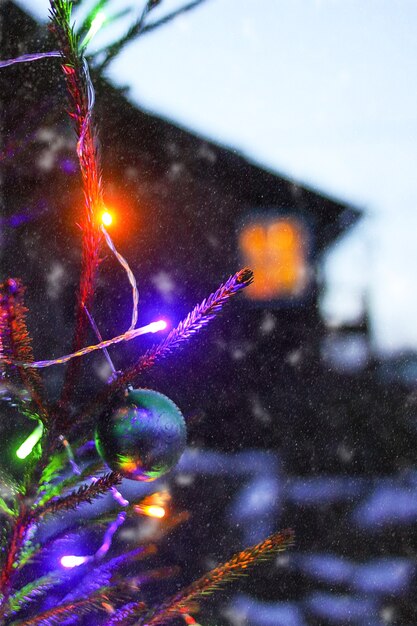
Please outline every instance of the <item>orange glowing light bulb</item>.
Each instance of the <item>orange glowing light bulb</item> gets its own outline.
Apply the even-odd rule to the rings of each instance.
[[[162,519],[165,515],[165,510],[163,507],[155,505],[150,505],[148,506],[144,506],[143,509],[143,513],[151,517]]]
[[[101,215],[101,221],[104,226],[111,226],[112,222],[113,224],[113,219],[112,215],[108,210],[104,210]]]
[[[139,504],[134,507],[135,511],[139,514],[144,515],[155,518],[162,519],[166,514],[165,504],[170,501],[170,494],[166,491],[161,492],[156,492],[144,498]]]

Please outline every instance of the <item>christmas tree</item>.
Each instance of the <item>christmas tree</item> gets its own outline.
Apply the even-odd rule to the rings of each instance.
[[[7,278],[0,287],[0,359],[3,399],[34,424],[31,432],[15,453],[26,462],[24,475],[20,480],[2,468],[3,491],[0,506],[3,521],[0,619],[3,624],[45,624],[72,623],[135,624],[196,623],[192,616],[203,597],[242,574],[255,563],[286,549],[292,543],[291,531],[280,532],[238,554],[175,593],[166,594],[164,581],[176,576],[175,566],[155,557],[155,537],[169,532],[187,516],[170,508],[168,491],[148,491],[145,497],[126,497],[124,490],[127,480],[147,484],[172,470],[186,447],[186,424],[176,404],[157,390],[139,388],[146,370],[177,353],[220,312],[226,302],[252,282],[252,273],[247,267],[235,273],[199,304],[172,330],[121,371],[115,368],[107,350],[113,345],[125,343],[146,334],[165,331],[166,322],[160,319],[139,327],[139,296],[134,272],[117,249],[108,231],[112,216],[106,206],[105,184],[101,175],[98,131],[94,118],[95,91],[86,54],[87,47],[102,18],[100,10],[107,2],[99,1],[81,28],[75,31],[71,15],[73,3],[66,0],[51,0],[50,26],[58,50],[27,54],[1,62],[0,66],[34,62],[51,57],[59,57],[69,98],[69,112],[75,127],[84,206],[80,224],[82,255],[72,346],[65,355],[48,360],[36,360],[26,322],[25,288],[18,277]],[[104,248],[110,252],[123,269],[132,293],[131,322],[117,336],[103,341],[94,318],[96,287]],[[113,370],[109,381],[90,398],[79,393],[83,357],[100,350]],[[129,550],[122,549],[116,537],[128,519],[140,516],[144,521],[166,517],[164,524]],[[127,34],[107,49],[100,65],[103,69],[131,37],[156,27],[147,21],[158,1],[148,0],[140,17]],[[59,398],[49,398],[42,371],[66,367]],[[96,509],[96,499],[110,493],[112,505]],[[98,339],[87,346],[91,328]],[[144,557],[153,558],[152,566],[146,567]],[[90,503],[93,515],[84,513]],[[185,9],[200,4],[192,1]]]

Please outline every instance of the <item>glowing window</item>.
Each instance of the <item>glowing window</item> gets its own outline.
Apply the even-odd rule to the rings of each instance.
[[[301,296],[305,290],[308,276],[307,267],[307,245],[305,229],[300,221],[293,218],[280,218],[271,219],[261,219],[257,221],[252,221],[241,229],[239,235],[239,245],[244,263],[254,270],[254,283],[245,292],[250,299],[263,301]]]

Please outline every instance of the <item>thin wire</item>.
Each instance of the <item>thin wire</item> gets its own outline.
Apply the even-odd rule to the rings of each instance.
[[[82,557],[79,564],[85,563],[97,558],[101,558],[106,554],[110,547],[113,536],[117,529],[126,520],[126,513],[123,512],[118,514],[118,518],[109,525],[105,533],[102,545],[94,555]],[[65,449],[71,466],[73,471],[76,475],[81,475],[81,470],[75,460],[75,457],[71,445],[63,434],[58,437]],[[124,498],[114,485],[110,490],[113,498],[117,501],[120,506],[125,507],[130,504],[128,500]],[[92,482],[94,483],[98,481],[98,477],[92,476]]]
[[[85,116],[83,122],[81,129],[79,138],[77,144],[77,155],[81,161],[83,154],[83,148],[86,134],[90,126],[93,110],[95,102],[95,91],[93,83],[90,75],[89,68],[87,60],[83,56],[83,66],[85,81],[87,89],[87,111]]]
[[[99,342],[103,342],[101,334],[96,324],[94,319],[88,310],[84,303],[83,305],[84,309],[86,313],[92,327],[99,341]],[[107,349],[103,347],[103,352],[106,359],[112,371],[113,377],[117,377],[118,374],[116,369],[111,358]]]
[[[68,441],[65,437],[64,435],[59,435],[58,439],[60,440],[63,445],[65,449],[71,466],[74,473],[78,475],[81,475],[81,471],[78,465],[75,460],[74,454],[72,450],[72,448]]]
[[[119,262],[125,270],[127,274],[129,282],[132,288],[132,296],[133,304],[132,313],[131,324],[128,330],[129,331],[133,330],[136,326],[138,318],[138,311],[139,295],[137,287],[137,283],[134,275],[127,261],[117,250],[109,234],[106,230],[102,224],[101,228],[108,246],[115,256]]]
[[[47,361],[41,361],[30,364],[19,363],[19,366],[37,368],[47,367],[51,365],[64,363],[75,357],[82,356],[94,350],[102,349],[114,375],[116,375],[116,370],[106,349],[107,346],[120,341],[128,341],[139,335],[126,337],[126,333],[108,342],[103,342],[99,331],[86,307],[84,307],[91,324],[98,337],[100,344],[83,349],[55,360]],[[139,294],[135,277],[127,261],[117,250],[109,234],[102,224],[101,228],[108,246],[127,273],[128,279],[132,289],[132,298],[133,304],[131,322],[128,332],[135,330],[138,319],[138,314]],[[77,143],[77,152],[79,157],[82,157],[85,138],[86,133],[90,123],[95,102],[95,92],[90,74],[87,60],[83,57],[83,67],[87,89],[87,113],[84,119],[79,139]],[[62,56],[60,51],[52,51],[48,52],[27,54],[11,59],[0,61],[0,69],[17,63],[30,62],[46,58]]]
[[[92,345],[75,352],[55,359],[30,362],[15,361],[11,359],[0,359],[2,361],[9,364],[29,369],[39,369],[49,367],[54,365],[63,364],[71,360],[71,359],[83,356],[97,350],[102,350],[112,345],[126,341],[129,341],[139,336],[149,333],[156,332],[165,328],[165,324],[162,326],[157,322],[153,322],[141,328],[127,331],[123,334],[108,340],[103,341],[98,344]]]
[[[19,63],[30,62],[43,59],[43,58],[60,57],[62,56],[60,51],[52,51],[48,52],[36,53],[31,54],[27,54],[14,58],[2,61],[0,61],[0,69],[9,66]]]
[[[116,370],[106,349],[107,345],[111,345],[120,341],[129,340],[134,338],[134,336],[122,338],[119,337],[109,342],[103,342],[99,331],[85,305],[84,308],[92,326],[98,337],[100,344],[83,349],[75,353],[50,361],[41,361],[30,364],[19,363],[20,366],[26,367],[41,368],[60,363],[64,363],[75,357],[84,355],[94,350],[100,349],[104,350],[105,355],[114,375],[116,375]],[[117,250],[108,232],[102,227],[102,231],[108,246],[127,273],[128,279],[132,289],[133,308],[131,322],[128,332],[133,330],[136,326],[138,318],[138,307],[139,297],[136,280],[126,260]],[[77,154],[81,158],[83,151],[85,136],[89,126],[95,101],[95,91],[91,78],[88,64],[85,58],[83,60],[83,67],[87,89],[87,113],[84,120],[77,145]],[[28,54],[11,59],[0,61],[0,68],[6,67],[18,63],[29,62],[52,57],[62,57],[61,53],[58,51]]]
[[[126,520],[126,511],[120,512],[115,520],[109,524],[104,534],[102,544],[96,552],[92,555],[80,556],[82,557],[70,555],[62,557],[61,562],[63,567],[72,569],[74,567],[100,559],[104,557],[110,549],[114,535],[118,529]],[[66,563],[70,560],[69,564]]]
[[[136,326],[138,318],[138,310],[139,296],[136,279],[127,261],[117,250],[109,234],[102,224],[101,229],[105,238],[106,243],[126,272],[128,277],[129,282],[132,288],[132,296],[133,304],[131,324],[128,330],[133,330]],[[83,57],[83,67],[87,91],[87,113],[84,119],[77,146],[77,154],[81,158],[83,151],[83,147],[86,133],[90,123],[95,102],[95,89],[90,74],[87,60]]]

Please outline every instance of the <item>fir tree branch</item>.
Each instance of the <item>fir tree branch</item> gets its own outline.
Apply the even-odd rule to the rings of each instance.
[[[19,556],[19,561],[17,565],[17,569],[20,570],[26,565],[30,562],[35,559],[37,554],[41,551],[41,545],[38,543],[34,543],[30,535],[25,541],[24,546],[23,546]]]
[[[7,364],[9,360],[32,362],[34,358],[31,343],[31,339],[26,324],[26,315],[28,310],[24,304],[24,288],[20,280],[8,278],[0,287],[0,373],[2,369],[10,380],[15,379],[16,383],[22,384],[29,394],[29,400],[19,393],[14,394],[17,407],[21,412],[29,417],[41,420],[45,426],[48,421],[48,412],[43,397],[42,381],[38,372],[18,366]]]
[[[121,38],[106,49],[105,57],[103,61],[99,64],[98,71],[102,72],[115,57],[122,50],[125,45],[141,34],[145,24],[146,19],[150,11],[160,3],[160,0],[147,0],[143,10],[139,18],[135,23],[131,25],[127,33]]]
[[[122,590],[122,581],[117,577],[116,572],[128,563],[144,559],[155,552],[155,547],[141,546],[140,547],[115,557],[103,563],[93,563],[93,569],[82,578],[73,590],[66,595],[63,600],[65,602],[74,601],[83,597],[87,594],[91,594],[101,588],[109,586],[113,589],[117,586]]]
[[[78,36],[71,25],[71,13],[72,3],[68,0],[50,0],[51,4],[50,14],[51,20],[50,27],[58,43],[63,59],[62,67],[71,104],[70,115],[74,120],[78,139],[77,150],[81,171],[85,201],[85,211],[82,226],[83,232],[81,277],[78,291],[75,332],[72,352],[78,351],[85,341],[87,328],[87,320],[84,307],[90,308],[94,293],[94,286],[99,260],[101,233],[97,216],[100,208],[103,204],[101,173],[96,130],[92,121],[92,111],[94,99],[94,91]],[[61,410],[56,417],[64,425],[67,417],[65,409],[75,384],[75,378],[79,371],[79,363],[74,361],[69,365],[66,376],[60,406]]]
[[[94,482],[88,485],[82,485],[78,490],[71,493],[66,496],[54,498],[43,505],[35,508],[32,514],[35,519],[39,519],[48,514],[53,514],[59,511],[64,510],[76,509],[81,503],[92,503],[93,500],[104,495],[114,486],[120,483],[122,479],[121,475],[116,472],[112,472],[103,476]]]
[[[96,15],[105,8],[109,1],[110,0],[96,0],[94,4],[89,8],[88,13],[81,23],[78,28],[77,33],[80,39],[84,37],[90,28]],[[75,6],[75,2],[73,2],[73,6]]]
[[[17,591],[9,598],[8,603],[2,615],[8,617],[19,612],[21,610],[28,604],[35,601],[48,592],[50,588],[60,582],[61,578],[56,572],[41,577],[29,583]]]
[[[62,604],[51,609],[43,612],[33,617],[17,622],[13,622],[13,626],[52,626],[60,623],[72,617],[77,616],[86,615],[90,613],[104,610],[104,605],[108,600],[108,589],[106,587],[84,599],[73,602]]]
[[[48,499],[49,490],[52,490],[51,484],[59,478],[60,474],[68,461],[68,454],[64,451],[60,451],[52,454],[48,459],[44,459],[45,465],[40,475],[39,482],[37,489],[37,494],[44,496]],[[51,497],[58,495],[58,493],[54,493]],[[44,504],[43,500],[40,504]]]
[[[126,604],[119,608],[105,624],[104,626],[127,626],[132,623],[133,620],[137,620],[140,616],[144,614],[147,608],[144,602],[140,601],[130,602]]]
[[[229,299],[242,289],[250,285],[253,280],[253,272],[248,268],[244,268],[233,275],[203,302],[195,307],[179,325],[169,333],[167,337],[159,344],[153,346],[132,366],[103,390],[86,408],[78,419],[75,425],[76,430],[83,425],[90,415],[99,411],[101,406],[107,406],[113,397],[129,383],[133,384],[143,372],[167,356],[202,329],[218,314]]]
[[[146,24],[146,19],[151,9],[161,4],[161,0],[148,0],[143,12],[139,19],[131,26],[126,34],[119,40],[107,48],[103,61],[98,65],[98,69],[101,73],[120,52],[125,46],[139,36],[152,31],[172,21],[179,16],[195,8],[206,0],[194,0],[175,10],[161,18],[149,24]],[[104,51],[100,51],[93,56],[98,56]]]
[[[17,495],[24,493],[24,489],[22,484],[15,479],[4,467],[0,467],[0,492],[1,496],[7,499],[11,498],[11,499],[15,500]]]
[[[235,555],[227,562],[215,568],[193,583],[188,587],[160,606],[154,609],[142,619],[138,623],[142,626],[157,626],[165,623],[179,614],[190,611],[190,608],[194,602],[201,600],[207,595],[212,593],[237,577],[244,575],[249,567],[267,559],[288,548],[293,544],[293,533],[290,529],[273,535],[262,542]]]
[[[40,498],[37,503],[40,506],[44,505],[52,499],[60,496],[64,491],[93,476],[95,476],[101,472],[103,468],[103,462],[101,461],[89,465],[79,474],[74,473],[64,478],[62,478],[53,484],[42,482],[38,490],[38,495]],[[66,457],[66,462],[69,462]]]
[[[194,0],[171,12],[164,16],[160,19],[144,26],[142,30],[141,34],[145,34],[153,31],[162,26],[167,24],[175,19],[181,15],[192,10],[197,7],[201,4],[207,0]]]
[[[244,268],[231,277],[204,301],[195,307],[179,325],[169,333],[167,337],[160,343],[149,349],[132,367],[125,371],[121,377],[113,383],[119,387],[125,387],[127,383],[135,381],[142,372],[167,356],[197,332],[202,329],[219,313],[226,302],[239,291],[252,283],[254,275],[250,269]]]
[[[25,503],[23,495],[19,494],[18,499],[18,514],[13,525],[10,539],[8,543],[7,549],[3,555],[0,579],[0,592],[2,596],[2,605],[9,599],[13,580],[13,575],[17,570],[19,563],[19,559],[21,552],[24,547],[28,532],[31,526],[31,515]]]
[[[4,514],[10,518],[15,518],[17,514],[16,512],[9,508],[5,501],[1,496],[0,498],[0,512]]]

